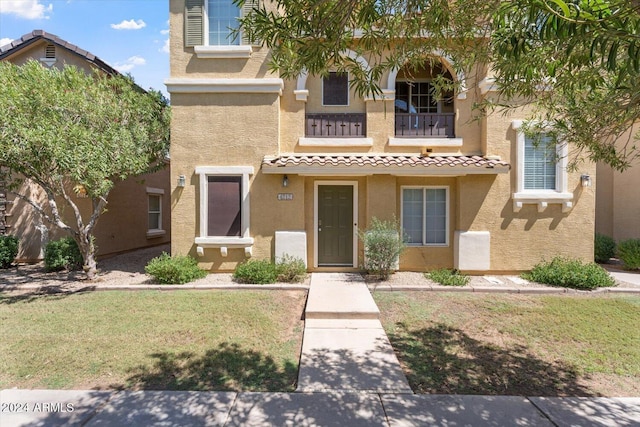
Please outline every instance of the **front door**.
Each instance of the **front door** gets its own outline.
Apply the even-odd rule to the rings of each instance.
[[[318,266],[354,266],[353,253],[354,226],[353,203],[354,185],[318,185],[317,225],[318,247]]]

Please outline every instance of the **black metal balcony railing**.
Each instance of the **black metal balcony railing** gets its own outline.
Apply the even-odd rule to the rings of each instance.
[[[455,138],[454,124],[455,113],[395,113],[395,137],[401,137],[450,138]]]
[[[317,114],[306,114],[305,136],[310,137],[328,137],[351,138],[366,137],[366,115],[363,113],[348,113],[326,114]]]

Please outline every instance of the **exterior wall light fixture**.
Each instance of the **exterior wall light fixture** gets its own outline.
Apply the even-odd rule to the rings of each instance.
[[[288,187],[288,176],[286,175],[283,176],[282,185],[284,187]]]
[[[186,183],[186,179],[185,175],[180,175],[178,176],[177,185],[179,187],[185,187]]]
[[[580,178],[581,186],[584,187],[591,187],[592,183],[591,178],[589,174],[582,174]]]

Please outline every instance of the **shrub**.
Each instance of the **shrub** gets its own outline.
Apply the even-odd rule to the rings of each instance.
[[[528,273],[523,274],[522,277],[528,280],[554,286],[559,286],[577,289],[594,289],[600,287],[615,286],[615,280],[610,276],[608,272],[594,262],[584,263],[578,260],[574,260],[560,257],[556,257],[549,262],[543,262],[538,264]]]
[[[428,279],[445,286],[465,286],[469,282],[470,278],[467,276],[462,274],[457,270],[440,269],[424,274]]]
[[[363,268],[370,274],[386,279],[391,275],[398,261],[400,255],[406,246],[399,225],[396,220],[384,221],[373,217],[370,226],[363,231],[358,230],[358,236],[362,240],[364,247],[364,259]]]
[[[18,253],[18,249],[19,241],[15,236],[9,235],[0,236],[0,268],[4,269],[9,268],[15,259]]]
[[[44,257],[45,269],[47,271],[74,270],[80,269],[83,264],[83,258],[76,242],[72,237],[65,237],[55,241],[51,241],[46,245]]]
[[[595,262],[602,263],[607,263],[609,259],[615,256],[616,250],[616,244],[614,239],[608,236],[597,233],[595,235],[594,256]]]
[[[239,264],[234,272],[233,277],[241,283],[260,284],[264,284],[275,283],[278,278],[278,274],[276,270],[276,265],[268,260],[249,260]]]
[[[171,256],[164,251],[160,256],[152,259],[145,267],[145,272],[154,278],[154,280],[161,284],[184,284],[206,276],[207,272],[199,268],[195,259],[189,256]]]
[[[620,242],[617,247],[617,253],[618,257],[623,263],[626,269],[640,269],[640,239],[631,239]]]
[[[277,281],[281,282],[292,283],[303,281],[306,276],[306,267],[304,262],[302,259],[290,256],[285,254],[276,264]]]

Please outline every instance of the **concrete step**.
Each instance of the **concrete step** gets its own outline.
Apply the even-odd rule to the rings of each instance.
[[[379,319],[379,311],[364,281],[359,275],[346,273],[313,273],[312,275],[305,313],[305,319]]]

